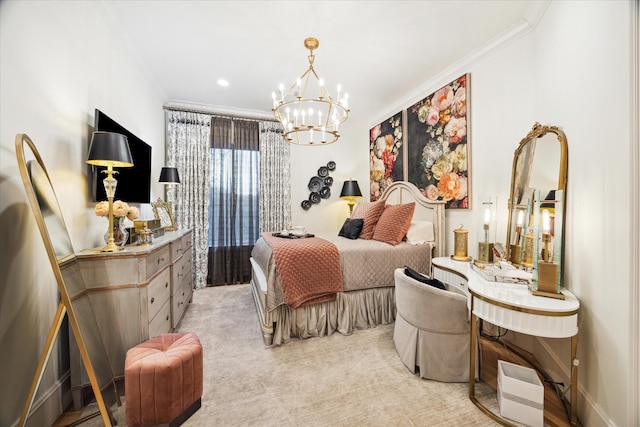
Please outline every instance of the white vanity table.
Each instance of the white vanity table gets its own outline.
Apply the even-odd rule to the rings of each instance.
[[[477,348],[478,331],[477,326],[478,318],[489,322],[497,326],[517,332],[539,337],[552,338],[571,338],[571,394],[570,421],[573,426],[577,425],[577,381],[578,361],[576,357],[578,334],[578,320],[579,300],[570,292],[563,288],[564,300],[533,295],[526,285],[491,281],[486,280],[472,268],[470,262],[455,261],[447,257],[433,258],[433,276],[441,281],[466,291],[468,298],[468,305],[471,313],[470,358],[469,397],[484,413],[503,425],[511,425],[508,421],[491,412],[478,401],[475,395],[474,367],[476,363],[476,353],[473,349]]]

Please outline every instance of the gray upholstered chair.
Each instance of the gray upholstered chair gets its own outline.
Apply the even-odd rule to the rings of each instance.
[[[397,353],[405,366],[414,373],[419,369],[419,377],[446,382],[469,382],[469,351],[470,341],[469,337],[470,325],[466,297],[456,292],[439,289],[406,276],[403,268],[395,269],[395,295],[397,312],[393,339]]]

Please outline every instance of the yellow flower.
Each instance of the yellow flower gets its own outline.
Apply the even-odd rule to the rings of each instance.
[[[126,216],[128,211],[129,211],[129,207],[126,203],[119,200],[114,202],[113,203],[113,215],[116,217],[122,217]]]
[[[131,206],[130,208],[129,206],[129,210],[127,213],[127,218],[132,221],[138,218],[139,216],[139,209],[136,207]]]
[[[109,206],[108,202],[104,201],[97,203],[95,207],[95,214],[98,216],[108,216],[109,210]]]

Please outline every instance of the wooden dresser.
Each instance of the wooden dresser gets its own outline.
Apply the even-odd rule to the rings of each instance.
[[[192,298],[193,287],[192,262],[192,229],[169,232],[155,240],[152,246],[131,245],[116,253],[104,253],[96,249],[84,250],[77,255],[86,284],[89,296],[112,367],[116,380],[124,376],[124,365],[127,350],[159,334],[172,332],[182,317],[188,304]],[[77,390],[88,382],[77,351],[72,350],[76,344],[71,342],[71,375],[72,389]],[[74,394],[74,402],[79,397]]]

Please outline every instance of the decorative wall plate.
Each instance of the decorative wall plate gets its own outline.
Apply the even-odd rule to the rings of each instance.
[[[333,161],[329,161],[326,165],[318,168],[316,176],[311,177],[307,186],[307,187],[310,192],[308,199],[301,202],[302,209],[307,210],[314,204],[318,204],[323,199],[327,199],[331,197],[331,191],[329,187],[333,185],[333,178],[328,174],[335,169],[337,164]]]

